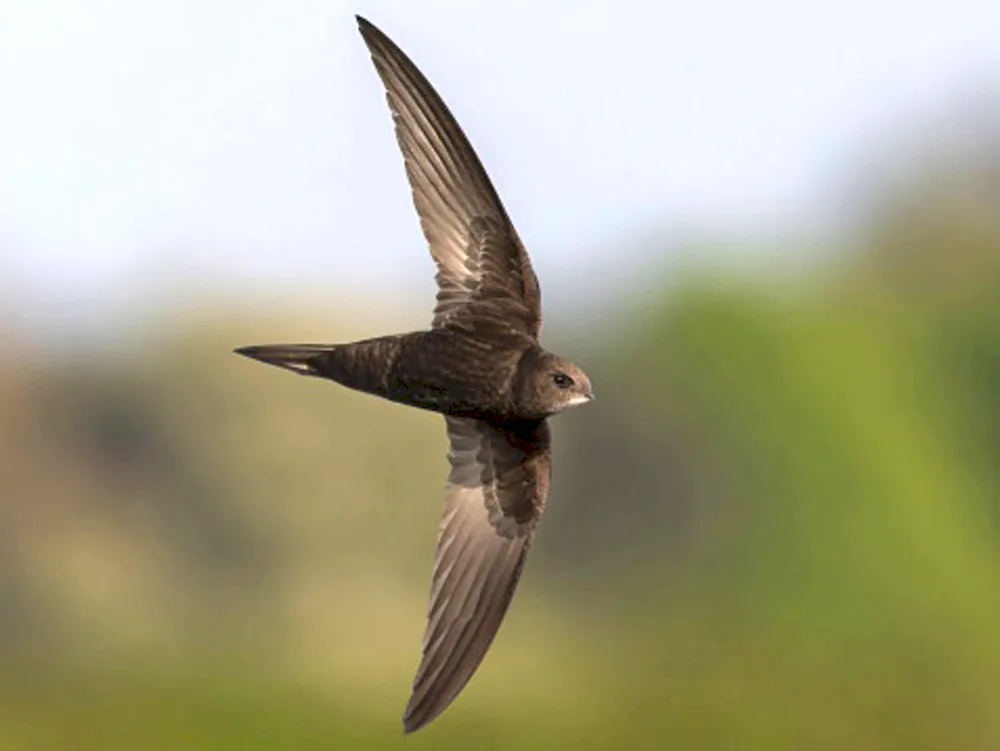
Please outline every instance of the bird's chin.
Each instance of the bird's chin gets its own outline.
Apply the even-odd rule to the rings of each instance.
[[[586,404],[592,401],[593,397],[585,395],[575,395],[562,404],[559,410],[560,412],[568,409]]]

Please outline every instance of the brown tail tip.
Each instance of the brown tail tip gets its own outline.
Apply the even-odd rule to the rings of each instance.
[[[234,352],[243,356],[292,371],[301,375],[318,376],[317,358],[333,349],[334,345],[304,344],[279,344],[275,345],[255,345],[236,348]]]

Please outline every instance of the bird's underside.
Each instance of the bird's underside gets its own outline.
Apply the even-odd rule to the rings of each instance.
[[[242,348],[239,353],[306,375],[324,377],[360,391],[444,414],[450,446],[444,513],[439,530],[422,656],[403,721],[407,733],[425,726],[450,705],[480,665],[508,609],[548,495],[551,456],[547,416],[592,398],[588,378],[577,369],[577,381],[561,370],[543,370],[558,360],[538,346],[541,317],[540,289],[532,265],[486,173],[457,123],[433,88],[401,50],[374,26],[358,17],[360,30],[384,85],[415,206],[437,270],[438,295],[430,330],[339,345],[271,345]],[[555,396],[524,400],[518,394],[535,394],[526,373],[546,384]]]
[[[327,378],[349,388],[403,404],[452,416],[470,417],[497,422],[515,421],[522,418],[511,399],[511,384],[520,361],[534,345],[524,338],[486,339],[460,331],[435,329],[428,331],[386,336],[337,345],[311,344],[269,345],[241,348],[241,354],[306,375]]]

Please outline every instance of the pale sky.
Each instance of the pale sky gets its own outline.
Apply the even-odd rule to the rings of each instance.
[[[372,1],[3,0],[0,9],[0,308],[30,328],[83,326],[174,284],[207,293],[216,285],[264,291],[328,284],[331,293],[432,299],[432,268],[412,207],[383,92],[352,15],[361,12],[409,53],[442,95],[475,145],[533,256],[547,295],[590,280],[624,278],[651,262],[629,236],[689,226],[752,230],[823,225],[850,169],[904,124],[937,114],[954,97],[1000,85],[1000,2],[852,0],[832,2],[548,2]]]

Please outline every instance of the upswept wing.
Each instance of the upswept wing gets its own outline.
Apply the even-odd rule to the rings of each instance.
[[[407,56],[376,27],[358,16],[359,26],[385,88],[416,209],[438,270],[436,277],[439,288],[432,326],[455,326],[477,330],[483,327],[501,327],[537,339],[541,324],[540,288],[527,253],[515,231],[490,180],[465,135],[438,94]]]

